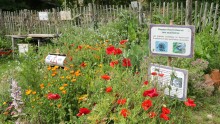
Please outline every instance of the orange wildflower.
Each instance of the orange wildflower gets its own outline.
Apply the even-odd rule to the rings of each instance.
[[[70,69],[68,67],[64,67],[65,72],[66,71]]]
[[[48,68],[47,66],[47,70],[51,70],[52,69],[50,65]]]
[[[65,94],[67,93],[66,90],[63,90],[62,93]]]
[[[44,84],[42,84],[44,83],[40,84],[40,88],[43,89],[44,88]]]
[[[77,70],[75,73],[76,76],[80,76],[81,74],[80,75],[80,70]]]
[[[75,82],[76,80],[77,79],[72,79],[71,82]]]
[[[30,95],[32,91],[33,90],[27,89],[29,90],[26,90],[25,94],[28,95]]]

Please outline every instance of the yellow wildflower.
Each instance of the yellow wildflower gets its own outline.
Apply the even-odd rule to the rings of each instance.
[[[74,67],[74,65],[72,64],[70,64],[70,67]]]
[[[36,93],[36,91],[33,91],[32,94],[35,95]]]
[[[54,104],[52,103],[48,104],[51,106]]]
[[[44,88],[44,84],[42,84],[44,83],[40,84],[40,88],[43,89]]]
[[[28,95],[30,95],[32,91],[33,90],[27,89],[29,90],[26,90],[25,94]]]
[[[66,71],[70,69],[68,67],[64,67],[65,72]]]
[[[71,72],[70,70],[70,74],[74,74],[74,73],[73,69]]]
[[[59,78],[63,79],[66,77],[62,76]]]
[[[63,83],[63,87],[65,87],[69,85],[65,83],[64,85]]]
[[[72,79],[71,82],[75,82],[76,80],[77,79]]]
[[[62,105],[63,104],[58,104],[57,106],[59,109]]]
[[[67,93],[66,90],[63,90],[62,93],[65,94]]]
[[[66,79],[70,80],[71,78],[71,76],[66,76]]]
[[[8,103],[4,102],[3,101],[3,105],[6,105]]]
[[[63,90],[64,89],[63,85],[62,87],[59,87],[59,90]]]
[[[98,65],[101,69],[103,65],[101,64]]]
[[[80,101],[86,101],[88,97],[88,94],[85,94],[81,96],[77,99]]]

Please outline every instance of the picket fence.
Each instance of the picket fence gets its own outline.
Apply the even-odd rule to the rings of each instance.
[[[138,23],[141,25],[153,23],[158,24],[168,24],[170,20],[174,20],[174,24],[180,25],[184,25],[186,17],[185,11],[186,11],[184,3],[180,2],[171,2],[155,3],[155,2],[148,5],[139,5],[135,8],[131,5],[127,6],[123,5],[101,5],[89,4],[86,6],[70,9],[66,9],[56,8],[48,10],[39,11],[31,10],[21,10],[12,12],[8,11],[4,11],[0,10],[0,33],[9,35],[16,34],[26,34],[30,33],[41,34],[50,34],[59,33],[59,31],[75,26],[86,27],[84,28],[99,26],[113,21],[117,19],[122,12],[127,11],[134,14],[139,21]],[[193,4],[192,20],[192,24],[195,25],[197,32],[204,30],[207,26],[211,27],[209,31],[213,34],[220,31],[219,5],[219,4],[204,2],[206,3],[200,3],[196,1]],[[39,18],[39,12],[48,12],[48,20],[43,20]],[[63,15],[59,13],[66,13],[70,12],[70,15],[63,16]]]

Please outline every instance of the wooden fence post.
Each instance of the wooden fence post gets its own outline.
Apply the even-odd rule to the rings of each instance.
[[[216,4],[215,12],[214,17],[214,22],[213,26],[212,35],[216,34],[215,33],[217,20],[217,16],[219,4]]]
[[[192,0],[186,0],[186,16],[185,25],[191,25],[192,23]]]
[[[0,30],[0,35],[4,35],[5,30],[4,25],[4,20],[2,10],[0,8],[0,26],[1,32]]]

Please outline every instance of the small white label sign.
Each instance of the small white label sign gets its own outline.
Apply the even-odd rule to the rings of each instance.
[[[38,12],[39,18],[39,20],[48,20],[48,12]]]
[[[64,65],[64,61],[66,57],[66,56],[52,55],[48,55],[45,59],[45,63],[49,65],[55,66],[55,65],[63,67]]]

